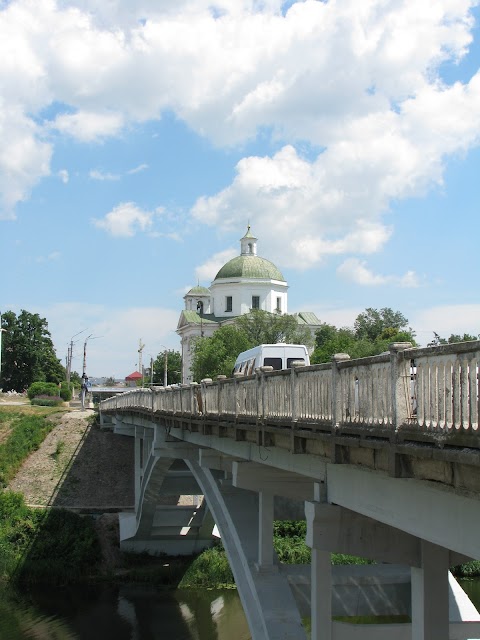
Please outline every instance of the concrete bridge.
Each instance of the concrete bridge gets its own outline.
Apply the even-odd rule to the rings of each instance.
[[[480,616],[449,572],[448,568],[472,558],[480,559],[480,500],[479,375],[480,341],[413,350],[408,342],[392,344],[389,353],[353,361],[345,354],[336,354],[331,363],[276,372],[265,366],[252,375],[156,389],[136,389],[103,401],[100,406],[101,422],[112,421],[115,432],[135,436],[135,514],[124,514],[119,523],[122,548],[147,552],[190,553],[209,545],[214,522],[221,535],[254,640],[305,639],[302,617],[311,616],[311,640],[369,639],[456,640],[480,638]],[[306,542],[312,551],[311,566],[280,565],[273,550],[273,523],[275,519],[307,519]],[[381,625],[357,625],[332,620],[332,616],[408,614],[412,623]],[[361,567],[331,567],[330,552],[346,553],[370,558],[378,564]],[[165,497],[182,494],[199,496],[191,505],[167,504]]]

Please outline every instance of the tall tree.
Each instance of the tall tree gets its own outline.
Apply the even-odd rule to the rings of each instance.
[[[392,342],[410,342],[415,346],[414,334],[411,329],[407,329],[408,321],[400,312],[395,312],[390,309],[386,308],[380,310],[369,308],[357,316],[353,329],[344,327],[340,328],[325,323],[316,331],[315,340],[315,349],[311,357],[311,363],[322,363],[329,362],[335,353],[347,353],[352,358],[358,358],[376,355],[388,350],[389,346]]]
[[[205,338],[197,338],[193,346],[192,372],[194,380],[199,381],[205,378],[215,378],[219,375],[224,375],[231,376],[237,355],[242,352],[254,346],[245,331],[234,325],[225,325],[217,330],[211,337]]]
[[[402,313],[398,311],[394,311],[390,308],[383,308],[379,310],[372,308],[367,308],[364,312],[358,315],[354,324],[354,329],[356,338],[361,339],[367,339],[371,341],[381,338],[382,332],[391,329],[396,329],[395,333],[403,331],[408,331],[413,334],[412,330],[408,328],[408,321]]]
[[[12,311],[8,311],[2,315],[3,340],[2,355],[2,377],[0,385],[4,390],[22,391],[30,386],[33,382],[42,381],[58,383],[65,379],[65,370],[60,361],[56,356],[47,321],[36,314],[22,310],[18,316]]]
[[[234,325],[245,333],[252,347],[261,344],[274,344],[282,342],[296,344],[304,344],[307,346],[313,346],[313,337],[311,331],[306,327],[298,323],[297,316],[287,314],[279,315],[260,310],[253,310],[250,313],[237,317]]]
[[[172,350],[168,350],[158,354],[153,364],[153,383],[164,385],[165,364],[167,369],[167,385],[176,384],[181,382],[182,373],[182,362],[181,355],[178,351]]]

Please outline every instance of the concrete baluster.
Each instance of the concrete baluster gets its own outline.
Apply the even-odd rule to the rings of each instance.
[[[401,426],[407,423],[411,415],[411,387],[410,358],[405,357],[404,351],[411,348],[412,344],[408,342],[393,343],[389,346],[391,362],[391,381],[392,403],[392,425],[395,431],[398,431]]]

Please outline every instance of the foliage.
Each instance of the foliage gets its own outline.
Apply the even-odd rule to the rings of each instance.
[[[232,324],[222,326],[209,338],[197,338],[193,345],[192,371],[194,380],[199,381],[205,378],[215,378],[219,375],[231,376],[235,361],[239,353],[261,344],[273,344],[281,342],[311,345],[313,341],[310,330],[306,327],[298,324],[297,317],[293,315],[282,315],[274,314],[261,310],[254,310],[247,314],[237,317]]]
[[[262,344],[274,344],[279,343],[304,344],[311,347],[313,343],[312,335],[309,329],[303,325],[298,324],[297,316],[286,314],[281,315],[271,313],[261,310],[253,310],[249,313],[240,316],[235,319],[235,326],[240,330],[244,332],[251,346],[252,347]]]
[[[186,571],[178,586],[180,588],[200,588],[219,587],[234,584],[234,579],[223,547],[220,543],[210,548],[205,550],[198,556],[193,561]]]
[[[395,329],[394,334],[405,331],[411,331],[408,327],[408,321],[401,312],[392,310],[391,308],[383,308],[379,310],[371,308],[367,308],[364,312],[359,314],[356,319],[354,325],[354,331],[357,339],[366,339],[372,342],[380,338],[383,332],[388,329]]]
[[[72,399],[72,395],[74,386],[72,382],[68,383],[65,381],[61,383],[60,393],[60,397],[61,397],[63,401],[68,402]]]
[[[411,329],[407,328],[408,320],[399,312],[395,312],[388,308],[379,310],[369,308],[364,312],[360,314],[355,321],[354,328],[337,328],[333,325],[325,323],[315,332],[315,348],[311,358],[311,363],[319,363],[330,362],[335,353],[346,353],[352,358],[360,358],[379,354],[388,350],[391,342],[410,342],[415,346],[414,334]]]
[[[193,344],[192,374],[194,380],[199,381],[205,378],[215,378],[219,375],[224,375],[231,376],[235,361],[238,354],[247,349],[251,348],[252,344],[245,333],[234,325],[226,325],[221,327],[209,338],[197,338]]]
[[[38,396],[57,396],[59,390],[57,385],[53,383],[47,382],[35,382],[30,385],[27,391],[27,395],[30,400]]]
[[[107,377],[105,381],[105,385],[106,387],[110,387],[115,386],[116,382],[115,378],[112,376],[108,377]]]
[[[473,577],[480,576],[480,560],[473,560],[466,563],[450,568],[454,576],[459,577],[469,578]]]
[[[81,388],[82,383],[82,379],[79,373],[74,371],[75,372],[71,372],[70,377],[70,382],[73,383],[75,389]]]
[[[0,578],[13,580],[20,583],[38,583],[63,584],[76,581],[91,571],[100,558],[100,547],[95,531],[92,520],[62,509],[54,509],[50,511],[44,511],[27,507],[21,494],[3,491],[0,495],[0,558]]]
[[[45,417],[37,415],[26,415],[21,412],[13,413],[12,412],[0,411],[0,425],[9,424],[10,428],[8,437],[4,440],[0,446],[0,487],[6,486],[13,477],[27,456],[33,451],[37,449],[45,437],[54,426],[52,422],[48,421]]]
[[[443,338],[434,331],[434,339],[426,346],[437,346],[441,345],[452,344],[461,342],[476,341],[480,339],[480,334],[476,336],[465,333],[463,335],[457,334],[451,334],[448,339]]]
[[[58,383],[65,379],[65,370],[56,356],[46,320],[38,315],[22,310],[18,316],[13,311],[8,311],[3,314],[1,320],[1,328],[5,329],[2,339],[3,345],[2,375],[0,385],[5,391],[12,390],[20,392],[27,388],[35,381],[44,381]]]
[[[182,374],[182,361],[180,352],[173,350],[166,350],[158,354],[153,364],[153,383],[163,385],[164,383],[165,363],[167,370],[167,385],[177,384],[181,382]]]
[[[31,401],[31,405],[38,406],[53,407],[57,406],[61,406],[64,402],[62,398],[58,396],[46,396],[40,395],[42,396],[37,396]]]

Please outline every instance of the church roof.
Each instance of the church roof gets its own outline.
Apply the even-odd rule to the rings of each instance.
[[[183,310],[182,314],[184,318],[187,323],[201,324],[202,323],[204,324],[215,323],[219,320],[212,314],[204,314],[200,315],[200,314],[193,310]]]
[[[211,291],[207,288],[199,285],[195,286],[188,291],[186,295],[210,295]]]
[[[297,313],[297,320],[299,324],[316,325],[320,326],[321,322],[314,312],[309,312],[301,311]]]
[[[232,259],[221,268],[215,276],[215,280],[226,278],[236,278],[241,277],[246,278],[275,280],[284,282],[285,280],[278,268],[274,264],[268,260],[255,255],[241,255]]]

